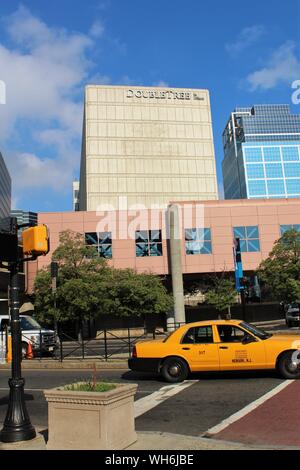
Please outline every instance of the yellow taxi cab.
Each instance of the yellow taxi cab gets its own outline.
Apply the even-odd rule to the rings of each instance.
[[[147,371],[160,374],[168,382],[176,383],[185,380],[190,373],[204,371],[225,371],[238,370],[277,369],[281,376],[287,379],[300,379],[300,335],[273,335],[241,320],[217,320],[215,321],[205,321],[187,324],[174,331],[163,339],[137,342],[133,350],[132,357],[128,360],[129,369],[136,371]]]

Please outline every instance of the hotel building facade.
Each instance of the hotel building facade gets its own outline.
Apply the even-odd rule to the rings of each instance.
[[[187,89],[152,87],[141,87],[88,85],[85,91],[84,114],[79,197],[79,211],[97,211],[100,206],[107,205],[114,209],[123,209],[128,206],[139,205],[149,208],[155,204],[166,207],[170,200],[217,200],[218,196],[209,91],[200,89]]]

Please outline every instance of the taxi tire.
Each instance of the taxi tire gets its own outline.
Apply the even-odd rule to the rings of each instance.
[[[172,383],[178,383],[183,381],[187,378],[189,373],[189,369],[188,366],[184,360],[179,357],[168,357],[162,364],[161,371],[160,371],[162,376],[167,382]],[[177,367],[179,369],[177,375],[174,375],[170,373],[170,369],[173,367]]]
[[[294,351],[288,351],[284,353],[279,357],[277,365],[277,369],[281,376],[286,379],[300,379],[300,368],[296,371],[295,372],[291,372],[288,368],[288,363],[291,362],[291,357]]]

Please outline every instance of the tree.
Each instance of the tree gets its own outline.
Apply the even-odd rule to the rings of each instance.
[[[236,303],[237,295],[234,282],[232,280],[221,277],[220,278],[216,276],[213,281],[215,286],[209,290],[206,294],[206,298],[207,302],[215,307],[218,311],[222,312],[227,310],[229,316],[231,313],[231,306]]]
[[[53,254],[53,260],[57,261],[59,267],[58,272],[58,284],[56,296],[56,309],[54,309],[54,299],[51,289],[51,277],[49,269],[41,270],[37,275],[34,286],[35,306],[36,314],[39,320],[46,322],[73,320],[84,320],[98,317],[105,314],[121,316],[144,316],[150,313],[167,313],[172,307],[172,297],[168,294],[159,277],[152,274],[138,274],[134,271],[129,269],[124,270],[111,268],[104,259],[99,257],[95,249],[85,246],[82,234],[66,231],[60,234],[60,244]]]
[[[260,264],[258,271],[258,275],[261,281],[263,281],[269,289],[273,298],[284,302],[298,301],[295,297],[299,298],[300,286],[300,232],[293,230],[287,230],[280,239],[275,242],[274,246],[267,259]]]

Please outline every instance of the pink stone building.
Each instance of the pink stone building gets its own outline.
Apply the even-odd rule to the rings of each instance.
[[[176,203],[180,209],[180,222],[177,228],[181,244],[181,257],[182,271],[184,278],[192,277],[198,274],[227,271],[234,271],[233,252],[233,239],[235,235],[241,239],[243,268],[247,273],[255,270],[263,259],[267,257],[275,242],[286,229],[294,227],[300,230],[300,199],[259,199],[257,200],[241,200],[180,202]],[[150,272],[161,275],[170,275],[170,251],[168,247],[168,213],[165,209],[159,209],[119,211],[98,213],[94,212],[39,213],[38,224],[47,224],[50,230],[51,252],[45,257],[41,257],[35,262],[31,262],[28,267],[27,288],[31,292],[37,270],[50,264],[52,254],[58,245],[60,232],[68,229],[85,234],[87,244],[94,244],[101,253],[108,257],[108,263],[116,268],[132,268],[139,272]],[[100,238],[96,236],[100,232]]]

